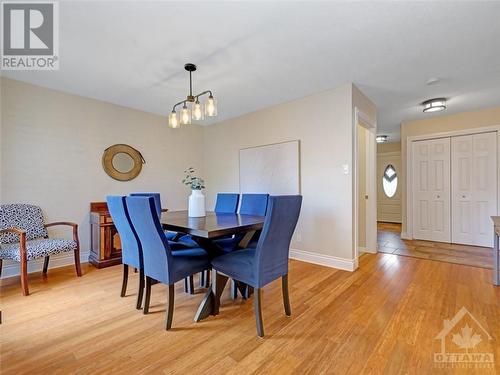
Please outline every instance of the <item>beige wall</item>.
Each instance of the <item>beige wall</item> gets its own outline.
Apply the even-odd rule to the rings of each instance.
[[[403,122],[401,126],[401,155],[403,168],[403,172],[401,181],[402,185],[402,233],[405,234],[407,230],[406,224],[407,222],[407,207],[406,186],[407,166],[406,161],[407,157],[407,138],[412,136],[431,135],[438,133],[471,129],[483,127],[496,126],[500,126],[500,106],[481,110],[469,112],[465,112],[449,115],[434,117],[428,119],[408,122]]]
[[[205,129],[204,156],[209,206],[213,203],[216,193],[220,191],[239,191],[239,164],[238,155],[241,148],[256,146],[291,140],[300,140],[301,190],[303,197],[303,205],[296,233],[300,234],[301,242],[294,237],[291,248],[353,262],[353,180],[352,173],[345,175],[342,171],[342,165],[347,163],[352,171],[353,149],[353,104],[355,95],[361,106],[371,113],[372,107],[362,94],[353,92],[353,86],[350,84],[345,86],[266,109],[210,126]]]
[[[378,154],[382,153],[393,152],[401,151],[401,143],[399,142],[394,142],[390,143],[378,143],[377,146],[377,152]]]
[[[180,132],[168,128],[166,118],[135,110],[2,78],[2,124],[1,143],[2,151],[1,170],[2,202],[30,202],[41,206],[48,221],[68,220],[79,223],[82,250],[85,254],[89,248],[89,202],[94,201],[104,201],[107,194],[125,194],[135,191],[161,191],[164,206],[173,209],[185,209],[189,192],[181,182],[184,168],[192,166],[202,173],[203,128],[195,125],[187,127]],[[141,152],[146,162],[140,175],[134,180],[127,182],[116,181],[106,175],[101,166],[101,159],[104,149],[116,143],[129,144]]]
[[[304,197],[302,213],[297,231],[301,236],[301,242],[293,240],[291,248],[328,258],[326,264],[346,268],[354,267],[353,194],[353,162],[354,106],[363,111],[376,122],[376,107],[352,84],[206,127],[188,126],[179,131],[168,128],[164,117],[3,78],[2,82],[1,185],[3,202],[27,202],[41,205],[48,221],[69,220],[79,223],[84,258],[89,247],[89,202],[104,201],[106,194],[126,194],[133,191],[161,191],[164,205],[172,209],[185,209],[189,192],[180,182],[183,170],[189,166],[194,166],[207,181],[207,209],[213,208],[215,193],[222,191],[239,191],[239,149],[289,140],[301,140],[301,191]],[[101,168],[102,150],[115,143],[127,143],[141,151],[146,161],[141,175],[133,181],[123,182],[116,181],[107,176]],[[343,164],[349,165],[349,174],[343,174]]]

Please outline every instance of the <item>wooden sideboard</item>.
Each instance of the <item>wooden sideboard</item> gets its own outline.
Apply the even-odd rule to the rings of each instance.
[[[103,268],[119,264],[121,264],[121,244],[119,236],[109,213],[106,202],[90,202],[90,246],[91,246],[89,258],[89,262],[97,268]]]

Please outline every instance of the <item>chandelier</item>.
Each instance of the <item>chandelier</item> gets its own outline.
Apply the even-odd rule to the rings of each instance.
[[[217,102],[214,98],[212,92],[209,90],[204,91],[196,95],[193,95],[192,90],[192,72],[196,71],[197,68],[195,64],[187,63],[184,67],[189,73],[189,94],[186,99],[175,104],[171,112],[168,117],[168,125],[172,128],[178,128],[182,125],[191,124],[192,119],[197,121],[202,120],[206,117],[213,117],[217,115]],[[203,103],[200,103],[199,98],[205,94],[209,94],[207,101]],[[176,111],[176,107],[182,105],[179,115]],[[188,107],[187,103],[194,103]]]

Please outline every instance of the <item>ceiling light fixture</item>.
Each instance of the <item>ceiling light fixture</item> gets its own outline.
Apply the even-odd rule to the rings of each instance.
[[[423,112],[434,112],[441,111],[446,109],[446,99],[444,98],[436,98],[428,100],[427,100],[421,103],[421,104],[424,108],[423,107]]]
[[[168,117],[168,125],[172,128],[178,128],[182,125],[191,124],[192,119],[197,121],[202,120],[206,117],[204,116],[212,117],[217,116],[217,102],[210,90],[204,91],[197,95],[193,95],[192,90],[192,72],[196,71],[197,68],[195,64],[187,63],[184,67],[189,73],[189,94],[186,99],[175,104],[171,112]],[[207,101],[204,103],[200,103],[199,98],[207,94],[209,95]],[[179,115],[176,113],[176,107],[182,104],[183,105]],[[187,103],[193,103],[192,108],[188,107]]]
[[[382,143],[387,142],[389,137],[386,135],[380,135],[376,136],[376,142],[378,143]]]

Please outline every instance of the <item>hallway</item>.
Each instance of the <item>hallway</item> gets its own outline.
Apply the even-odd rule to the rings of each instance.
[[[378,243],[377,247],[379,252],[445,262],[466,265],[491,269],[493,264],[491,248],[479,247],[464,245],[418,240],[404,240],[400,238],[401,229],[401,225],[394,223],[378,222]]]

